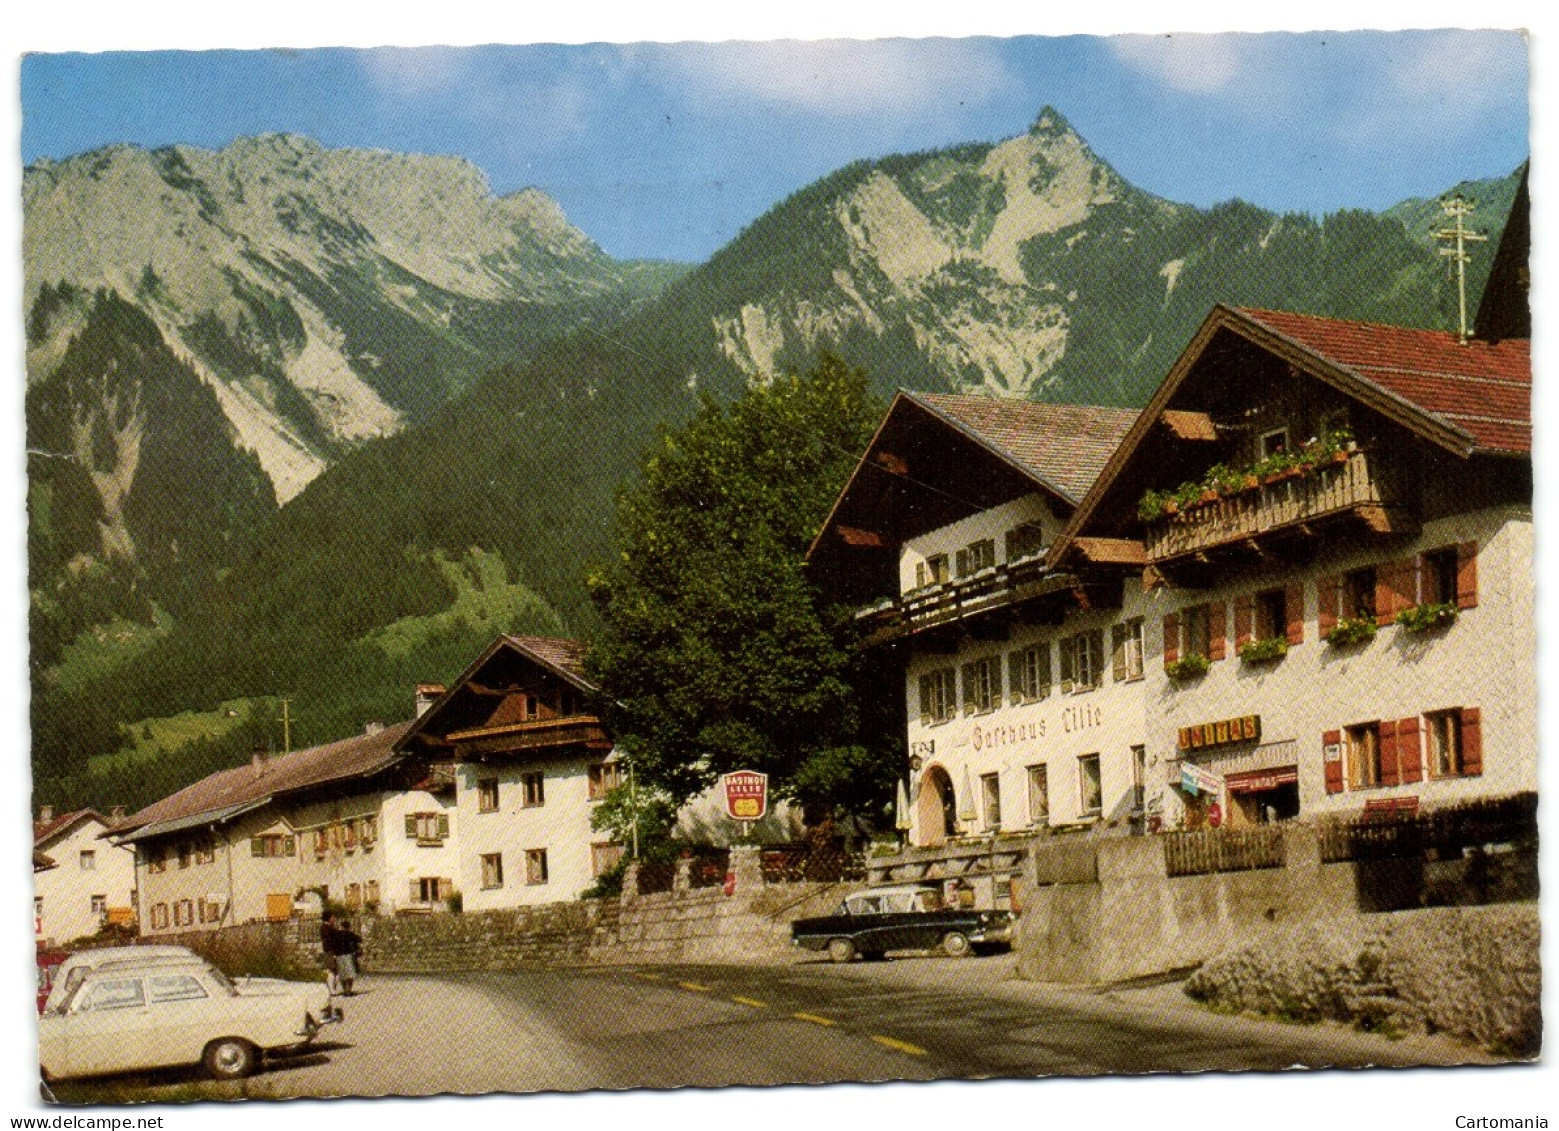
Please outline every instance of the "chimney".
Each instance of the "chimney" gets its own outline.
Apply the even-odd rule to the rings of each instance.
[[[372,721],[365,724],[365,735],[370,736],[380,733],[384,728],[383,722]]]
[[[252,750],[252,765],[254,776],[258,778],[263,776],[267,770],[268,752],[266,747],[258,745]]]
[[[110,813],[110,820],[116,823],[122,821],[126,814],[124,805],[116,805],[111,808]]]
[[[446,685],[439,683],[418,683],[415,690],[415,717],[421,717],[446,690]]]
[[[40,807],[39,818],[39,823],[48,823],[54,819],[54,809],[52,805],[44,805]]]

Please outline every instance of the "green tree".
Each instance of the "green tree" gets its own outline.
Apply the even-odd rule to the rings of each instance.
[[[681,803],[733,769],[768,772],[775,793],[809,807],[834,806],[865,815],[880,815],[899,767],[890,750],[865,733],[855,690],[862,667],[847,610],[823,608],[805,569],[805,553],[883,413],[864,373],[827,356],[806,375],[751,386],[727,405],[706,397],[687,425],[663,432],[644,457],[641,482],[618,498],[616,561],[591,573],[589,587],[604,626],[588,660],[611,731],[636,768],[639,784]]]

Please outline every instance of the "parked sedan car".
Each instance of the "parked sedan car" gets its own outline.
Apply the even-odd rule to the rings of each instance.
[[[813,951],[826,951],[834,962],[847,962],[857,956],[879,958],[888,950],[940,948],[951,956],[964,956],[979,948],[1011,945],[1015,918],[1011,911],[948,908],[943,905],[940,886],[927,884],[890,886],[863,890],[847,897],[833,915],[796,920],[792,925],[792,944]]]
[[[201,1063],[217,1079],[239,1078],[253,1071],[264,1052],[308,1044],[324,1024],[340,1019],[340,1010],[332,1011],[328,989],[321,983],[286,983],[269,980],[250,986],[234,982],[205,961],[155,959],[139,963],[113,962],[99,966],[78,981],[62,1004],[39,1019],[40,1063],[46,1079],[58,1079]]]
[[[93,970],[113,963],[161,961],[187,962],[200,960],[194,951],[185,946],[166,944],[132,945],[84,949],[71,953],[54,969],[46,999],[40,1005],[40,1013],[57,1010],[73,989]]]

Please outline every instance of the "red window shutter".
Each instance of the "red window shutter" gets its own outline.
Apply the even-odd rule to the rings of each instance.
[[[1236,597],[1234,603],[1234,628],[1236,649],[1253,641],[1254,610],[1254,596],[1249,594],[1241,594]]]
[[[1174,663],[1179,659],[1179,648],[1181,617],[1179,613],[1171,613],[1164,616],[1163,621],[1163,658],[1166,665]]]
[[[1401,783],[1399,760],[1398,723],[1393,720],[1384,720],[1379,723],[1380,784],[1386,786],[1395,786]]]
[[[1305,588],[1302,582],[1288,586],[1285,593],[1286,638],[1288,645],[1297,645],[1304,641],[1304,622],[1305,610],[1304,606]]]
[[[1336,576],[1320,577],[1317,582],[1318,606],[1318,635],[1324,638],[1336,625],[1339,618],[1340,588],[1340,577]]]
[[[1477,558],[1478,550],[1477,541],[1459,544],[1457,548],[1457,590],[1456,601],[1458,608],[1465,609],[1476,607],[1478,600]]]
[[[1397,587],[1395,579],[1400,563],[1393,562],[1380,565],[1376,569],[1375,602],[1375,610],[1377,625],[1383,627],[1394,622],[1397,611]]]
[[[1225,659],[1226,650],[1226,604],[1221,600],[1207,605],[1207,617],[1209,629],[1209,660],[1214,661]]]
[[[1407,784],[1422,781],[1423,775],[1422,744],[1420,734],[1420,720],[1416,716],[1399,720],[1397,724],[1397,750],[1401,784]]]
[[[1460,713],[1462,769],[1463,775],[1481,775],[1482,769],[1481,710],[1477,708],[1463,708]]]
[[[1409,558],[1392,564],[1389,575],[1393,596],[1393,606],[1392,615],[1394,620],[1397,613],[1417,605],[1418,576],[1418,563],[1416,558]]]
[[[1327,749],[1335,747],[1340,748],[1342,740],[1341,732],[1336,729],[1322,733],[1325,787],[1328,793],[1339,793],[1344,787],[1342,758],[1328,759],[1326,755]]]

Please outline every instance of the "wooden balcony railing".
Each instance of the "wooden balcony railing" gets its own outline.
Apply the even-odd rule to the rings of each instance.
[[[857,610],[856,619],[868,647],[1058,590],[1070,589],[1078,583],[1074,574],[1047,572],[1042,554],[990,567],[966,578],[917,589]]]
[[[1363,451],[1351,451],[1342,462],[1327,465],[1306,474],[1271,483],[1155,520],[1147,526],[1144,541],[1149,561],[1173,559],[1231,543],[1253,540],[1275,531],[1350,513],[1364,520],[1370,528],[1385,533],[1409,529],[1414,522],[1380,463]]]

